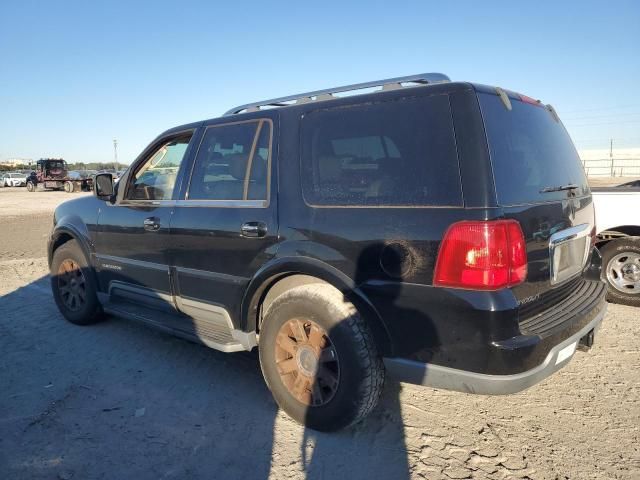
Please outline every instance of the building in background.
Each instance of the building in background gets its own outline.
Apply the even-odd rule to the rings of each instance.
[[[25,165],[31,165],[33,162],[34,164],[33,159],[29,158],[11,158],[4,160],[0,160],[0,166],[9,167],[15,167]]]

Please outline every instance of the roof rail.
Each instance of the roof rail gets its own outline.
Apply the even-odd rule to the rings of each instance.
[[[264,107],[281,107],[298,104],[307,103],[313,101],[320,101],[341,98],[334,95],[335,93],[348,92],[369,88],[382,87],[380,91],[392,90],[399,88],[403,88],[403,83],[419,84],[427,84],[449,82],[449,77],[440,73],[424,73],[409,76],[392,78],[349,85],[310,92],[267,100],[238,106],[228,110],[224,115],[226,116],[246,112],[258,111]]]

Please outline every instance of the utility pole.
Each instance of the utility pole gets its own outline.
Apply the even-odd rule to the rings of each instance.
[[[116,174],[119,170],[118,165],[117,145],[118,144],[117,139],[114,138],[113,140],[114,154],[114,159]]]
[[[611,173],[611,177],[614,177],[615,175],[613,159],[613,140],[611,137],[610,142],[610,155]]]

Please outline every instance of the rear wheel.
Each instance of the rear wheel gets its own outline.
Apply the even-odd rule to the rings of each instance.
[[[616,303],[635,306],[640,306],[640,237],[626,237],[608,242],[602,250],[604,271],[603,276],[607,284],[607,300]]]
[[[72,193],[74,190],[74,185],[72,182],[68,181],[67,180],[64,184],[64,191],[68,193]]]
[[[341,293],[330,285],[322,284],[313,284],[294,288],[284,293],[276,299],[265,314],[259,340],[260,362],[264,377],[278,405],[294,419],[312,429],[323,431],[335,431],[357,422],[363,418],[375,407],[381,394],[384,381],[384,367],[372,334],[369,327],[350,302],[346,301]]]
[[[55,250],[51,265],[51,285],[55,301],[60,311],[65,318],[72,323],[80,325],[88,325],[101,319],[102,310],[97,298],[97,291],[94,277],[80,246],[75,240],[71,240]]]

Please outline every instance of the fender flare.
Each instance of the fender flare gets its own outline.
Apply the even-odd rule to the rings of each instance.
[[[365,316],[372,328],[374,336],[381,347],[384,355],[392,354],[392,347],[391,336],[384,321],[375,307],[357,286],[351,278],[338,269],[320,260],[310,257],[299,256],[291,257],[286,256],[276,258],[263,266],[254,276],[245,290],[240,309],[240,326],[243,331],[258,331],[257,321],[259,313],[259,307],[270,287],[280,280],[288,276],[297,274],[313,276],[330,284],[339,290]]]
[[[55,248],[62,244],[57,241],[65,235],[70,237],[78,242],[86,258],[89,265],[93,267],[93,251],[86,227],[84,228],[85,232],[72,223],[60,221],[55,227],[50,237],[47,250],[48,256],[48,263],[50,267]]]

